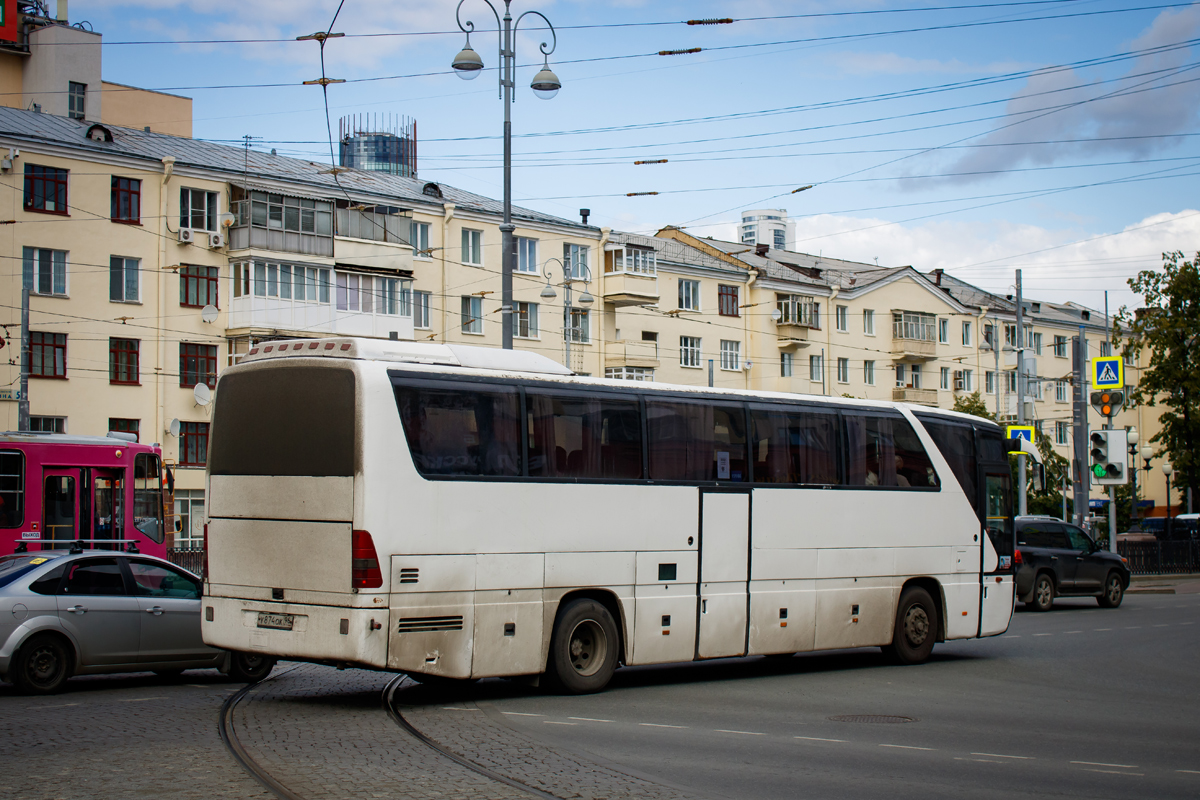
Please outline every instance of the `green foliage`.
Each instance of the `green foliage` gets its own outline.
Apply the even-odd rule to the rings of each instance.
[[[995,415],[988,411],[986,403],[983,399],[980,392],[977,391],[970,395],[956,397],[952,409],[957,412],[965,413],[981,417],[995,422]]]
[[[1163,253],[1163,269],[1144,270],[1128,281],[1130,288],[1142,297],[1143,307],[1134,313],[1123,307],[1116,318],[1127,334],[1122,344],[1126,358],[1141,350],[1145,355],[1139,383],[1131,392],[1132,401],[1152,407],[1161,404],[1165,409],[1159,417],[1162,429],[1149,440],[1157,446],[1156,456],[1166,456],[1174,466],[1178,486],[1200,490],[1200,253],[1190,261],[1185,260],[1181,252]]]
[[[1062,491],[1064,484],[1069,491],[1072,484],[1070,477],[1069,461],[1054,450],[1050,437],[1039,431],[1035,431],[1036,447],[1041,457],[1045,472],[1045,491],[1035,491],[1034,485],[1030,483],[1027,490],[1027,510],[1029,514],[1048,514],[1058,517],[1062,515]],[[1068,515],[1073,507],[1072,498],[1068,495]],[[1014,485],[1016,480],[1015,469],[1015,458],[1013,458],[1014,466]]]

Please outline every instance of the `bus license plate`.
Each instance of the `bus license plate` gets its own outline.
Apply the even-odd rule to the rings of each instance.
[[[257,627],[284,630],[293,630],[294,615],[286,614],[278,614],[262,612],[258,612]]]

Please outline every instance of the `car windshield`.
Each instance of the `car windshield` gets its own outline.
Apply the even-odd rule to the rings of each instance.
[[[6,586],[41,565],[49,562],[59,557],[58,555],[48,554],[31,553],[27,554],[19,554],[0,557],[0,587]]]

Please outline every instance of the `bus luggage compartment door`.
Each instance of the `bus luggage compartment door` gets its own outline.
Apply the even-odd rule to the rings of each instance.
[[[979,636],[989,636],[1004,633],[1009,627],[1014,604],[1014,582],[1012,574],[986,575],[982,575],[982,597]]]
[[[700,572],[698,587],[700,606],[698,616],[697,655],[700,659],[745,655],[748,618],[749,539],[750,535],[750,494],[746,492],[723,492],[701,491]]]

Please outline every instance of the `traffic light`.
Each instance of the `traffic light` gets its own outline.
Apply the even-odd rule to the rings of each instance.
[[[1127,432],[1123,430],[1097,430],[1090,433],[1091,474],[1096,485],[1125,485],[1128,481],[1127,466],[1127,451],[1128,445]]]
[[[1097,391],[1091,392],[1090,399],[1092,407],[1102,416],[1110,418],[1120,411],[1124,404],[1125,398],[1124,391]]]

